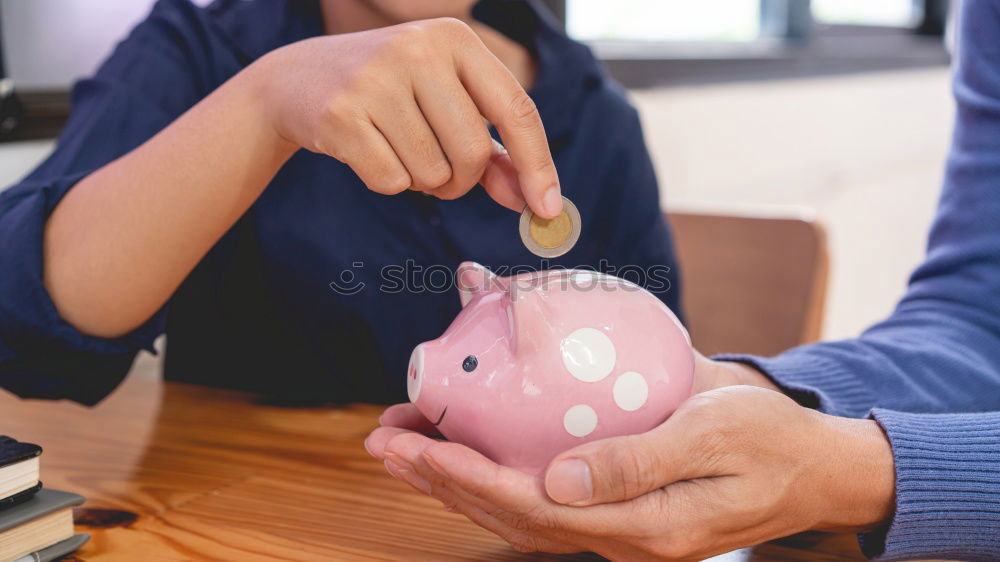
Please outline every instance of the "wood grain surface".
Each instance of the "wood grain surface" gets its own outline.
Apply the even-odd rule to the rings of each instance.
[[[138,370],[109,398],[93,409],[67,403],[22,400],[0,393],[0,432],[43,446],[42,475],[44,485],[83,494],[88,501],[77,513],[77,530],[94,536],[76,555],[76,560],[216,560],[239,561],[274,560],[399,560],[444,561],[595,560],[589,555],[565,557],[517,553],[496,537],[389,477],[362,447],[363,439],[377,424],[380,407],[361,405],[344,408],[283,408],[259,404],[253,395],[159,381],[154,369]],[[861,558],[853,536],[808,534],[724,555],[721,560],[840,560]]]

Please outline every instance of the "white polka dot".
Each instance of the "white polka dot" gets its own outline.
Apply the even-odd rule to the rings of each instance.
[[[422,385],[424,361],[424,353],[423,344],[416,346],[412,353],[407,370],[407,383],[408,397],[413,404],[418,400]]]
[[[611,373],[614,367],[616,359],[616,353],[614,345],[608,336],[599,330],[591,328],[581,328],[573,332],[560,343],[564,366],[576,378],[585,382],[595,382],[601,380]]]
[[[566,412],[564,416],[564,427],[568,433],[576,437],[583,437],[593,432],[596,427],[598,420],[597,415],[593,408],[587,405],[580,404],[571,407]]]
[[[622,410],[629,411],[633,411],[638,409],[644,405],[648,397],[648,386],[646,381],[642,375],[636,372],[625,372],[616,379],[613,388],[613,394],[615,402]]]

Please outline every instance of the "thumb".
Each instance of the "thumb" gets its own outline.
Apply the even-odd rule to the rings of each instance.
[[[479,181],[491,198],[501,205],[519,213],[523,210],[526,204],[522,192],[517,170],[514,166],[510,156],[502,145],[494,140],[492,154]]]
[[[551,462],[545,475],[545,490],[553,501],[567,505],[582,506],[623,501],[632,499],[677,481],[699,476],[696,463],[700,464],[697,454],[693,454],[691,438],[673,431],[669,421],[650,432],[596,441],[582,445],[560,454]]]

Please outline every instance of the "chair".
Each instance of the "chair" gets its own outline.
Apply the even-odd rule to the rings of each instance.
[[[732,352],[772,355],[794,346],[817,340],[820,335],[828,273],[828,258],[824,231],[819,224],[810,219],[784,213],[786,217],[708,214],[689,212],[670,212],[666,214],[673,229],[676,248],[681,268],[681,292],[685,315],[694,345],[705,355]]]

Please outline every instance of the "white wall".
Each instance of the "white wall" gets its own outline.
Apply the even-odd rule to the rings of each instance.
[[[944,68],[811,79],[633,91],[667,205],[802,205],[815,209],[827,229],[831,254],[831,275],[823,334],[829,338],[849,337],[888,314],[903,291],[910,271],[923,259],[927,229],[937,201],[952,122],[953,108],[949,90],[949,70]]]
[[[27,90],[66,89],[73,81],[92,72],[118,41],[124,38],[128,31],[146,16],[154,0],[2,0],[2,28],[5,64],[18,89]],[[208,0],[199,0],[195,3],[204,4]]]
[[[34,141],[7,143],[0,144],[0,192],[22,178],[34,168],[52,149],[55,141],[47,140]]]

